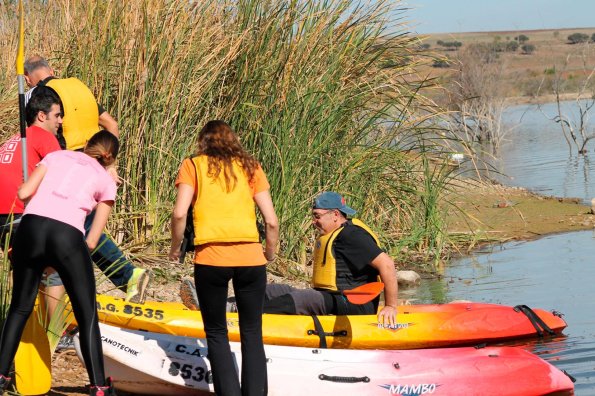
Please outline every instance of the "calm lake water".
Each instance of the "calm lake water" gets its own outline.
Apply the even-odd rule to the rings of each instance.
[[[559,124],[549,120],[557,115],[557,106],[551,103],[539,106],[533,105],[514,106],[504,113],[504,123],[510,128],[498,154],[499,159],[492,164],[501,172],[501,176],[494,176],[504,184],[524,187],[541,194],[562,197],[576,197],[590,203],[591,199],[595,197],[595,140],[591,140],[587,145],[587,155],[578,155],[576,145],[569,149]],[[579,120],[577,102],[563,102],[562,107],[574,124]],[[595,133],[595,122],[587,122],[587,134]]]
[[[530,350],[576,378],[575,395],[595,395],[595,234],[592,230],[548,236],[535,241],[500,244],[474,253],[472,257],[453,260],[446,267],[443,280],[425,281],[416,289],[400,291],[402,297],[415,299],[417,303],[439,303],[460,299],[509,305],[525,304],[531,307],[561,312],[568,325],[563,337],[514,343]],[[517,127],[507,136],[509,140],[502,145],[500,161],[495,164],[506,176],[499,179],[505,184],[525,187],[542,194],[563,197],[578,197],[588,203],[595,195],[595,139],[586,156],[578,156],[575,149],[571,155],[558,125],[549,120],[534,106],[518,106],[506,112],[506,122]],[[551,116],[555,113],[555,105],[542,105],[542,111]]]
[[[419,303],[444,302],[461,299],[509,305],[525,304],[530,307],[559,311],[569,326],[563,331],[564,337],[550,338],[528,342],[523,340],[512,345],[522,345],[576,378],[575,389],[576,395],[595,395],[595,235],[592,230],[548,236],[535,241],[508,243],[478,252],[474,256],[453,261],[446,267],[444,280],[438,281],[425,281],[419,288],[401,292],[402,297],[409,295]]]

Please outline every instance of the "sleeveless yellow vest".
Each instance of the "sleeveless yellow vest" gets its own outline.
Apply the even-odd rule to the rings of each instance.
[[[314,248],[313,265],[313,275],[311,284],[313,288],[325,289],[334,291],[338,290],[336,283],[336,260],[333,254],[333,244],[336,238],[344,228],[342,225],[340,228],[328,234],[320,236],[317,240]],[[357,219],[351,219],[353,225],[363,228],[374,238],[375,242],[379,245],[379,240],[375,233],[366,225],[361,221]]]
[[[258,242],[259,238],[256,221],[255,205],[252,192],[243,169],[239,163],[233,162],[233,170],[238,179],[232,192],[227,192],[223,174],[216,180],[208,176],[208,156],[202,155],[192,158],[196,168],[198,184],[197,189],[197,198],[193,208],[193,220],[195,235],[195,246],[208,243],[219,242]]]
[[[63,107],[64,115],[62,127],[68,150],[75,150],[83,148],[92,135],[100,130],[98,123],[99,118],[97,101],[90,89],[82,82],[75,77],[64,79],[52,79],[45,84],[56,92],[61,100]]]

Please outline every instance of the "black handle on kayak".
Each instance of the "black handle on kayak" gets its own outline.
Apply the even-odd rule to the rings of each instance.
[[[366,376],[362,377],[352,377],[332,376],[328,376],[324,374],[320,374],[319,379],[323,381],[327,381],[343,383],[355,383],[362,382],[366,383],[370,382],[370,378]]]
[[[544,332],[550,335],[555,335],[555,331],[552,330],[531,308],[526,305],[517,305],[512,309],[516,312],[520,312],[524,314],[529,320],[532,324],[536,330],[538,336],[543,338]]]
[[[332,337],[342,336],[344,337],[348,335],[348,332],[345,330],[339,330],[341,331],[325,332],[321,333],[325,336],[334,336]],[[308,335],[320,335],[319,331],[310,329],[307,332]]]

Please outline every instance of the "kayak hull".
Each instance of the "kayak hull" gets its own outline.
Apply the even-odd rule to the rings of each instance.
[[[475,348],[471,347],[392,351],[388,350],[365,350],[319,349],[266,345],[269,394],[286,396],[310,394],[339,395],[353,394],[370,395],[452,395],[456,394],[475,395],[516,395],[573,394],[573,383],[565,374],[544,360],[522,349],[513,347],[495,347]],[[208,352],[203,339],[129,330],[101,324],[102,344],[107,375],[112,376],[117,388],[129,392],[151,395],[199,395],[213,392]],[[242,365],[240,343],[231,342],[230,346],[239,372]]]
[[[266,344],[317,348],[325,343],[328,348],[367,349],[409,349],[469,345],[498,342],[514,339],[538,336],[538,331],[529,318],[521,311],[505,305],[476,303],[456,303],[403,306],[399,308],[396,327],[379,326],[375,315],[331,316],[317,316],[324,334],[319,333],[312,317],[296,315],[263,315],[263,339]],[[142,305],[126,302],[122,299],[99,294],[97,298],[100,322],[124,328],[198,338],[205,337],[204,328],[200,311],[191,311],[177,303],[146,302]],[[534,313],[556,334],[560,334],[567,325],[559,315],[539,309],[533,309]],[[239,341],[239,323],[237,313],[228,313],[227,318],[230,341]]]

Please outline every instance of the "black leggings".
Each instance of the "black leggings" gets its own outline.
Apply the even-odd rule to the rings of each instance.
[[[211,365],[215,393],[219,396],[262,396],[267,394],[267,374],[266,359],[262,336],[262,318],[266,279],[266,266],[230,267],[220,267],[196,264],[194,268],[194,277],[207,339],[208,355]],[[236,372],[236,366],[229,344],[226,314],[226,308],[229,280],[232,280],[238,310],[241,344],[242,369],[241,374],[241,387]]]
[[[68,293],[79,329],[81,350],[91,385],[105,386],[105,380],[102,349],[96,307],[96,288],[91,258],[82,232],[74,227],[52,219],[35,215],[24,215],[14,240],[12,261],[13,265],[13,292],[10,306],[0,339],[0,374],[7,376],[18,347],[21,336],[27,320],[33,309],[43,270],[48,266],[52,266],[59,274]]]
[[[0,250],[4,251],[6,254],[8,249],[12,246],[15,234],[19,224],[13,222],[21,218],[22,214],[0,214]]]

